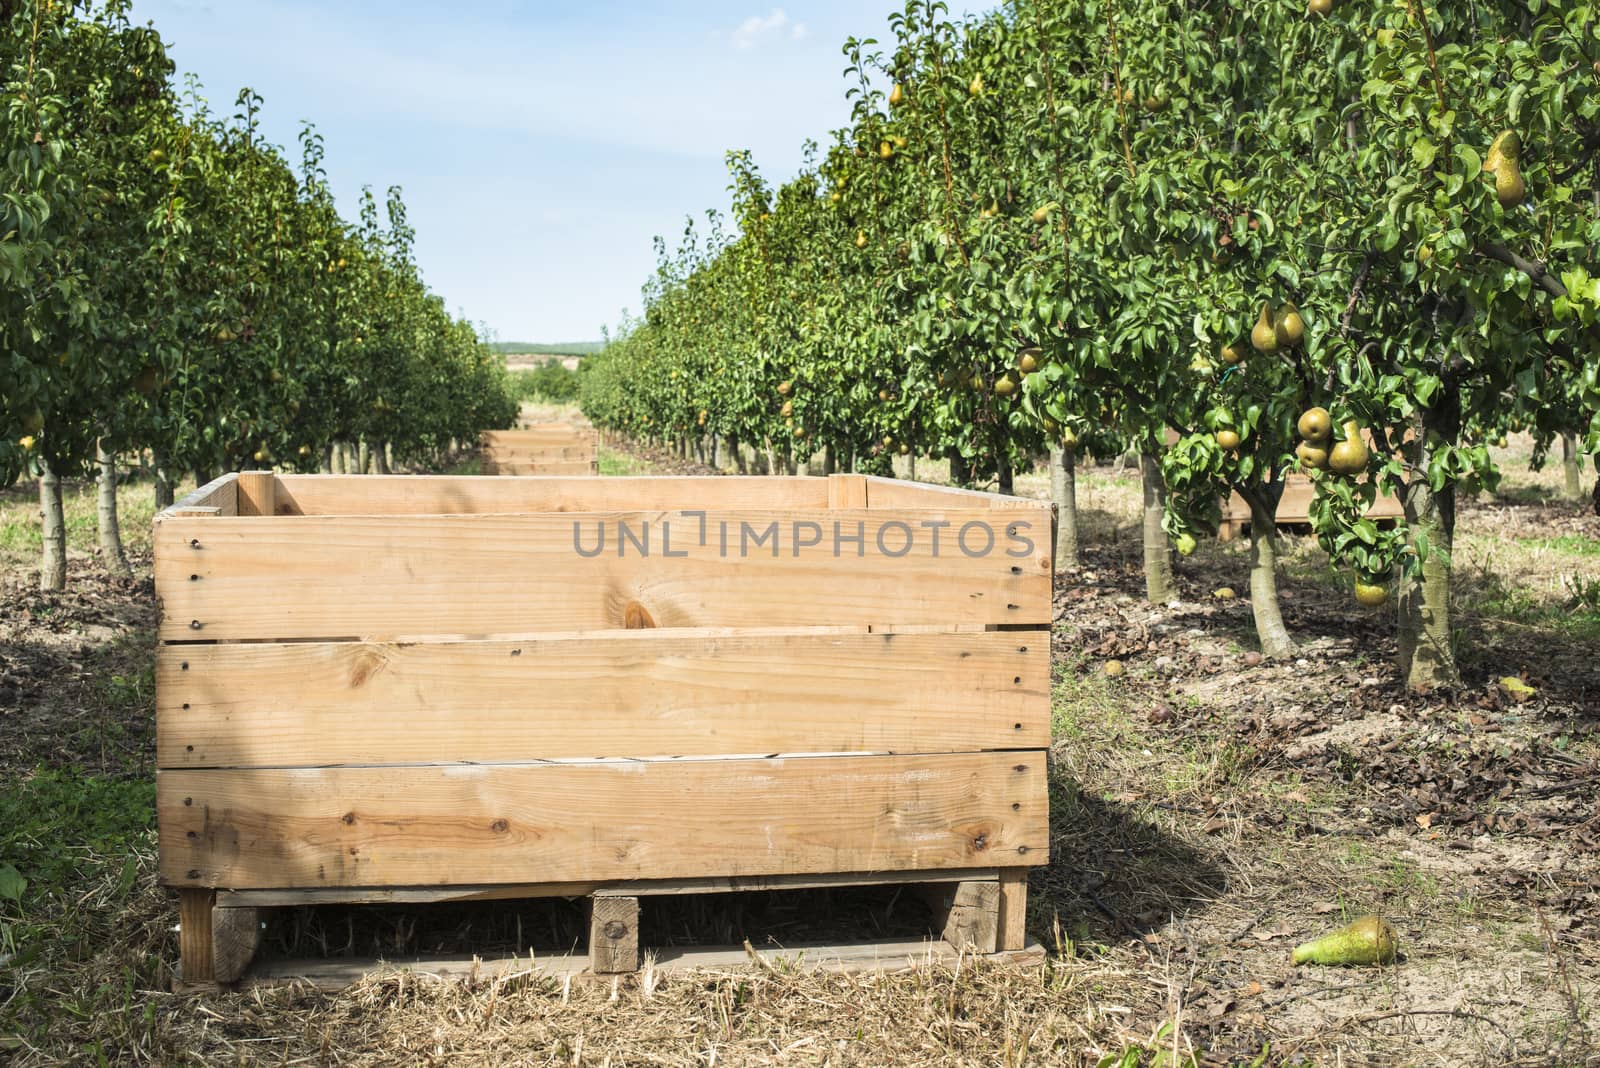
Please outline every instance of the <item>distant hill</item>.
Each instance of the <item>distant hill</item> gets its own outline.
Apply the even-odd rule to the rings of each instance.
[[[604,342],[594,341],[592,342],[545,343],[513,342],[495,342],[490,344],[491,350],[499,354],[531,354],[565,356],[584,356],[600,351]]]

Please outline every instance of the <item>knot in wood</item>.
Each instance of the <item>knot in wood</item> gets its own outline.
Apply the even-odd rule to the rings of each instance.
[[[626,937],[628,933],[628,925],[616,920],[612,920],[605,923],[602,929],[606,938],[613,941],[617,941]]]

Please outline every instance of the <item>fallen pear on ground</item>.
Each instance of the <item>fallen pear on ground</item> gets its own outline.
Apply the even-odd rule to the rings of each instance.
[[[1293,952],[1292,960],[1295,965],[1310,963],[1335,966],[1391,963],[1395,958],[1398,947],[1397,937],[1392,927],[1377,915],[1366,915],[1343,928],[1297,946]]]

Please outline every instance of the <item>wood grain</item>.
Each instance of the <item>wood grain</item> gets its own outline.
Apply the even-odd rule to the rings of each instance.
[[[970,954],[959,953],[943,940],[904,939],[869,943],[792,945],[771,948],[719,947],[665,947],[652,952],[655,972],[677,974],[760,968],[784,973],[883,974],[970,966]],[[536,975],[555,980],[567,978],[612,982],[612,977],[591,974],[587,955],[556,955],[537,957],[483,958],[471,955],[420,957],[384,960],[318,959],[282,959],[262,961],[245,977],[242,987],[308,986],[325,992],[337,992],[370,977],[408,974],[413,982],[496,981]],[[989,955],[986,960],[997,965],[1036,967],[1048,956],[1039,942],[1024,949]],[[180,989],[197,989],[185,983]]]
[[[997,949],[1003,951],[1022,949],[1026,942],[1026,910],[1029,868],[1025,867],[1000,868],[999,877],[999,901]]]
[[[841,633],[631,631],[512,641],[395,643],[262,643],[161,646],[157,654],[157,748],[160,767],[284,767],[342,764],[836,752],[932,752],[1040,748],[1050,744],[1048,639],[1007,633],[889,635]]]
[[[275,499],[275,477],[271,471],[248,471],[239,473],[237,483],[237,515],[242,516],[271,516],[276,514]]]
[[[581,459],[512,458],[484,459],[481,465],[481,474],[486,475],[522,477],[526,476],[593,476],[598,474],[598,461]]]
[[[636,971],[640,963],[639,917],[640,911],[640,898],[628,896],[605,896],[591,899],[590,936],[589,940],[591,969],[598,974],[626,973]]]
[[[180,963],[183,978],[186,982],[203,983],[216,981],[212,919],[215,896],[210,888],[184,888],[178,890],[179,908],[179,941]]]
[[[388,904],[531,899],[546,897],[575,897],[615,895],[640,897],[773,890],[799,890],[892,885],[997,880],[997,869],[901,870],[888,876],[880,872],[858,872],[730,877],[707,877],[603,882],[583,881],[553,883],[395,887],[320,887],[217,891],[218,910],[335,904]]]
[[[1049,501],[876,476],[865,476],[867,507],[893,509],[938,509],[952,507],[985,507],[996,510],[1051,512],[1055,506]]]
[[[157,771],[161,879],[166,885],[235,888],[511,883],[946,868],[1047,864],[1049,839],[1046,764],[1043,750],[1012,753],[501,765],[226,771]]]
[[[616,477],[601,480],[579,477],[531,477],[489,480],[468,476],[403,476],[278,475],[278,515],[394,515],[567,513],[676,508],[731,509],[825,509],[828,505],[827,480],[784,477],[665,476]]]
[[[237,474],[230,473],[221,476],[198,488],[156,515],[157,522],[176,516],[237,516]]]
[[[1048,523],[1027,528],[1006,512],[953,510],[925,513],[843,509],[820,518],[809,512],[719,512],[706,517],[670,512],[626,512],[574,515],[315,516],[262,518],[169,518],[156,525],[155,584],[164,609],[158,636],[165,641],[300,638],[482,637],[539,632],[622,628],[641,609],[658,627],[955,623],[1048,625],[1051,618],[1051,561]],[[640,552],[646,534],[650,556]]]

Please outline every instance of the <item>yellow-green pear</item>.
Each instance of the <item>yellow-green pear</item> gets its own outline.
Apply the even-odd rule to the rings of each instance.
[[[1278,312],[1275,323],[1275,336],[1280,347],[1289,348],[1299,344],[1304,335],[1304,321],[1293,302],[1287,302]]]
[[[1279,344],[1271,313],[1270,305],[1263,303],[1258,321],[1251,331],[1251,344],[1257,351],[1268,354],[1276,352],[1279,348]]]
[[[1329,468],[1336,473],[1347,476],[1359,474],[1366,470],[1370,456],[1369,450],[1364,442],[1359,424],[1353,420],[1348,420],[1343,424],[1344,440],[1333,446],[1329,453],[1328,460]]]
[[[1393,928],[1378,916],[1368,915],[1358,919],[1343,929],[1302,944],[1293,951],[1293,963],[1297,965],[1309,963],[1336,965],[1387,964],[1394,960],[1397,952],[1398,940]]]

